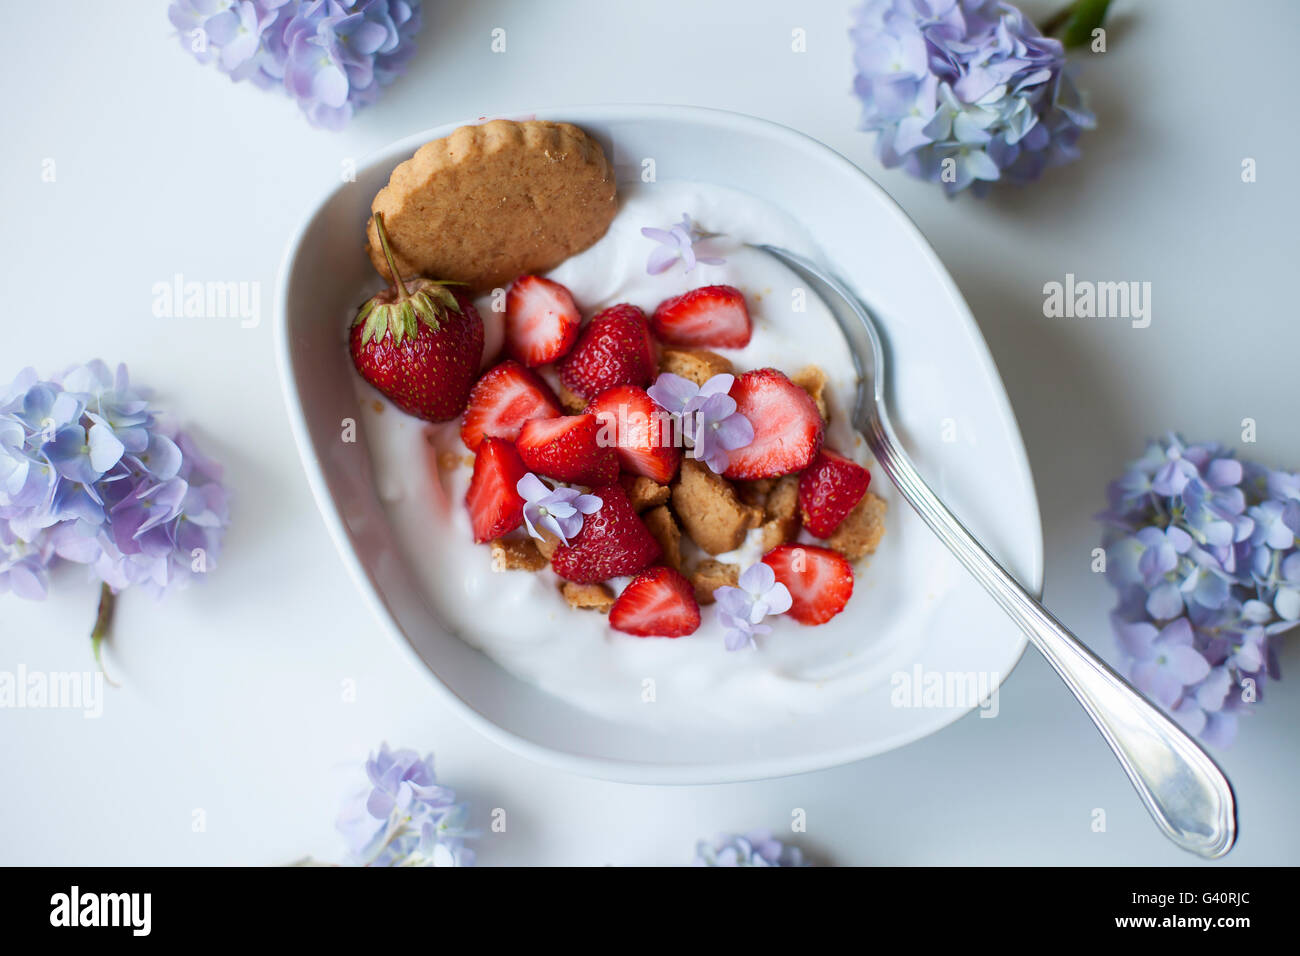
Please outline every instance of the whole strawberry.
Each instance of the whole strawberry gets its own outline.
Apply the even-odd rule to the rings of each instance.
[[[350,350],[355,366],[362,377],[405,412],[435,422],[455,418],[464,411],[479,367],[484,345],[484,325],[467,293],[449,288],[447,283],[420,277],[404,282],[397,270],[380,212],[374,214],[379,240],[396,285],[370,298],[360,309],[350,331]]]

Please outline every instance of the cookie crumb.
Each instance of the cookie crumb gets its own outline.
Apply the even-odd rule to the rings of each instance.
[[[646,512],[643,516],[643,520],[651,534],[659,543],[662,549],[664,562],[675,570],[680,571],[682,564],[680,544],[681,531],[673,515],[666,506],[661,505]]]
[[[561,385],[558,390],[558,398],[563,409],[569,414],[573,415],[580,414],[584,412],[588,404],[584,399],[574,393],[565,386]]]
[[[500,572],[515,570],[538,571],[546,566],[547,560],[540,552],[532,538],[516,539],[498,538],[491,543],[492,565],[493,571]]]
[[[855,560],[875,552],[885,532],[884,516],[887,510],[887,504],[883,499],[868,491],[831,536],[827,544],[850,560]]]
[[[641,513],[647,510],[667,503],[671,494],[671,489],[667,486],[656,483],[652,478],[624,473],[620,478],[620,482],[626,491],[635,511]]]
[[[386,407],[380,400],[374,400],[372,403],[372,409],[376,414],[380,414],[384,412]]]
[[[562,594],[572,608],[593,610],[606,615],[616,600],[611,590],[603,584],[582,584],[571,582],[564,582],[561,587]]]
[[[733,364],[726,358],[714,352],[705,350],[666,349],[661,353],[659,369],[661,373],[671,373],[691,381],[697,385],[702,385],[717,374],[733,374]]]
[[[787,475],[776,481],[766,498],[764,509],[764,521],[761,526],[762,540],[762,549],[764,553],[793,540],[797,534],[800,522],[798,499],[799,477],[794,475]]]
[[[539,529],[543,537],[539,540],[530,538],[534,543],[538,551],[546,561],[549,561],[554,553],[561,543],[560,539],[545,529]]]
[[[776,483],[776,479],[767,478],[745,481],[738,481],[734,483],[738,495],[743,502],[753,507],[763,508],[769,494]]]
[[[757,527],[763,520],[763,511],[745,504],[738,498],[735,490],[725,478],[712,472],[707,466],[693,459],[683,459],[681,473],[672,491],[672,503],[686,533],[699,547],[713,555],[728,552],[740,546],[750,528]]]
[[[824,421],[829,421],[829,414],[825,394],[825,390],[828,380],[824,371],[816,366],[811,365],[803,368],[790,377],[791,381],[807,392],[814,401]]]
[[[444,470],[452,470],[458,467],[462,461],[462,456],[453,452],[443,452],[438,455],[438,462],[440,467]]]
[[[705,559],[698,564],[691,576],[697,602],[701,605],[707,605],[715,602],[714,591],[721,586],[737,586],[740,574],[740,566],[733,564],[721,562],[712,559]]]

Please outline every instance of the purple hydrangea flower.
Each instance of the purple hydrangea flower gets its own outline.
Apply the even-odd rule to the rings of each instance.
[[[662,373],[647,391],[651,398],[677,421],[690,457],[705,462],[714,473],[721,474],[730,463],[729,452],[748,446],[754,439],[754,428],[748,418],[737,411],[737,403],[728,394],[734,382],[734,376],[727,374],[716,375],[700,386],[682,377],[671,373]]]
[[[421,758],[415,750],[405,749],[391,751],[385,742],[377,754],[372,754],[364,767],[372,787],[359,793],[342,811],[336,825],[344,836],[354,862],[363,866],[473,866],[475,853],[464,845],[465,839],[476,835],[467,828],[468,805],[456,801],[454,791],[437,783],[432,754]]]
[[[204,64],[215,59],[219,69],[236,81],[247,80],[262,88],[278,88],[292,96],[311,124],[330,129],[344,128],[356,110],[377,101],[381,90],[400,76],[414,50],[414,38],[421,25],[421,0],[177,0],[173,0],[168,12],[182,45]]]
[[[642,235],[660,244],[651,252],[647,261],[646,272],[652,275],[662,274],[680,260],[683,264],[685,273],[691,273],[698,263],[713,265],[723,265],[726,260],[716,256],[699,255],[695,249],[694,244],[717,236],[718,234],[702,230],[685,212],[680,223],[670,226],[667,230],[653,227],[641,228]]]
[[[771,632],[771,627],[762,623],[765,617],[783,613],[792,607],[792,598],[786,586],[776,581],[774,572],[770,566],[760,561],[745,570],[740,576],[736,587],[723,586],[714,590],[720,620],[726,628],[725,643],[727,650],[732,651],[756,647],[754,636]]]
[[[0,400],[0,556],[0,574],[8,574],[8,589],[27,597],[44,597],[44,588],[36,588],[31,577],[57,559],[89,566],[95,576],[115,593],[137,584],[157,594],[214,568],[229,515],[219,467],[199,451],[190,437],[164,423],[150,403],[148,393],[132,386],[125,365],[111,371],[103,362],[94,361],[42,382],[31,369],[22,371]]]
[[[576,489],[560,486],[553,488],[533,473],[528,473],[517,482],[516,490],[526,501],[523,511],[525,525],[530,536],[540,539],[544,538],[542,530],[549,531],[566,545],[581,531],[584,516],[596,513],[603,505],[603,501],[597,496],[582,493]]]
[[[769,830],[755,830],[742,835],[719,834],[713,842],[699,841],[693,866],[736,867],[798,867],[809,866],[799,848],[785,844],[775,839]]]
[[[983,196],[994,181],[1024,183],[1036,179],[1045,168],[1074,160],[1079,133],[1096,125],[1067,72],[1062,43],[1042,35],[1018,9],[1000,0],[868,0],[857,10],[852,35],[856,70],[855,91],[863,103],[862,129],[877,132],[877,154],[886,168],[900,167],[917,177],[942,184],[949,196],[966,189]]]
[[[1109,508],[1097,517],[1105,523],[1106,576],[1120,597],[1111,619],[1132,682],[1167,709],[1188,730],[1217,745],[1227,746],[1235,738],[1239,715],[1262,697],[1263,682],[1278,675],[1272,639],[1300,623],[1300,550],[1297,539],[1300,475],[1272,470],[1234,458],[1231,452],[1216,443],[1189,444],[1173,433],[1154,443],[1108,489]]]

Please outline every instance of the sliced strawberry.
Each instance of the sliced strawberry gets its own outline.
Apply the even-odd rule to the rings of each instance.
[[[635,511],[624,489],[616,482],[593,489],[591,493],[602,500],[602,506],[598,511],[585,517],[582,528],[569,545],[556,548],[551,559],[553,569],[560,577],[579,583],[592,583],[637,573],[661,556],[660,546]]]
[[[600,427],[603,441],[616,445],[619,460],[625,471],[650,478],[660,484],[668,484],[677,473],[682,459],[682,449],[669,415],[653,401],[644,389],[629,384],[608,389],[600,393],[588,406],[587,413],[595,415]]]
[[[476,451],[484,437],[500,437],[513,442],[517,438],[524,423],[530,419],[559,417],[562,413],[558,401],[546,383],[536,374],[514,361],[507,360],[484,374],[473,387],[462,419],[461,438],[470,451]]]
[[[827,622],[843,610],[852,594],[854,583],[853,568],[840,553],[824,548],[810,545],[786,544],[773,549],[761,559],[772,568],[778,581],[786,586],[792,598],[792,605],[787,613],[803,625],[818,625]]]
[[[475,541],[481,543],[495,539],[517,528],[523,522],[523,509],[525,502],[515,489],[518,482],[528,471],[513,444],[505,439],[488,437],[480,443],[476,456],[474,468],[466,498]]]
[[[598,422],[593,413],[546,419],[533,419],[524,424],[517,442],[518,451],[529,470],[562,482],[569,482],[593,486],[607,484],[616,480],[619,472],[619,460],[615,446],[600,443]]]
[[[569,291],[561,284],[538,276],[524,275],[513,282],[506,296],[505,331],[506,346],[511,355],[529,367],[534,367],[554,361],[567,354],[577,340],[581,319],[579,311]]]
[[[799,478],[799,499],[805,529],[816,538],[829,538],[861,499],[869,486],[871,476],[867,469],[829,449],[824,449]]]
[[[677,571],[663,566],[648,568],[637,576],[618,597],[609,612],[610,627],[635,636],[656,636],[674,638],[688,635],[697,631],[701,621],[700,611],[691,583]]]
[[[780,476],[801,471],[812,462],[820,448],[824,437],[824,423],[813,399],[781,372],[769,367],[745,372],[733,384],[729,394],[737,403],[737,411],[746,416],[754,428],[755,436],[750,445],[729,452],[730,463],[724,473],[725,477],[735,480],[753,480]]]
[[[651,329],[658,339],[668,345],[711,348],[742,348],[749,344],[752,333],[752,324],[743,294],[733,286],[716,285],[701,287],[664,301],[656,309],[651,319]]]
[[[656,371],[654,348],[645,317],[640,308],[627,304],[618,304],[598,313],[583,330],[575,347],[559,366],[561,380],[568,389],[583,399],[590,399],[604,390],[617,385],[631,384],[643,387],[649,385]]]

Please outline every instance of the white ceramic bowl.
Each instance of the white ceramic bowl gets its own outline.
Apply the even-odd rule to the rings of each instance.
[[[363,163],[353,183],[342,183],[323,196],[290,241],[281,268],[276,322],[278,357],[290,419],[314,496],[345,563],[382,625],[429,667],[438,691],[484,734],[516,751],[546,763],[594,776],[648,783],[699,783],[761,778],[830,767],[885,751],[932,733],[971,709],[973,700],[936,706],[897,706],[887,672],[874,692],[820,715],[766,728],[676,735],[602,720],[521,681],[444,629],[404,564],[372,482],[366,442],[342,443],[341,420],[356,417],[357,401],[341,317],[373,274],[362,248],[362,231],[372,198],[396,166],[426,141],[446,135],[463,123],[453,123],[400,140]],[[871,303],[886,327],[895,364],[895,420],[902,439],[936,490],[1033,593],[1042,589],[1042,540],[1035,493],[1022,442],[1004,390],[973,317],[934,252],[908,218],[878,186],[843,157],[814,140],[770,122],[721,111],[665,106],[603,106],[543,110],[535,118],[576,123],[603,143],[622,180],[638,177],[643,157],[654,157],[658,177],[716,183],[752,193],[789,211],[818,242],[829,265]],[[920,629],[889,636],[890,658],[910,675],[1009,674],[1024,650],[1025,639],[945,552],[907,573],[947,578],[948,586]],[[891,514],[891,534],[928,535],[914,514],[903,506]]]

